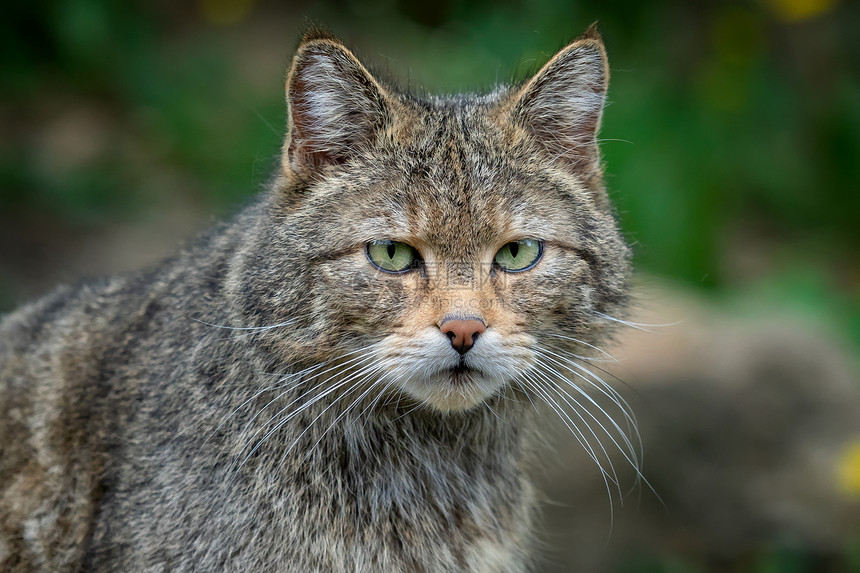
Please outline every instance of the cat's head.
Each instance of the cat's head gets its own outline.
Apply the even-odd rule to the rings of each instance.
[[[607,61],[601,39],[592,29],[552,57],[531,79],[516,87],[502,87],[490,94],[416,99],[381,84],[340,42],[323,35],[308,35],[298,49],[287,82],[291,129],[283,152],[282,175],[270,201],[271,224],[247,275],[256,310],[267,307],[266,323],[294,320],[298,326],[288,342],[316,360],[352,360],[357,371],[389,392],[400,393],[442,411],[469,409],[526,377],[553,353],[584,352],[603,338],[606,320],[624,306],[629,268],[627,246],[620,235],[604,190],[597,139],[608,81]]]

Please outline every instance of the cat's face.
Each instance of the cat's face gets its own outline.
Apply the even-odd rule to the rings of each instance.
[[[367,355],[368,371],[386,387],[442,411],[467,409],[502,391],[534,367],[538,350],[563,347],[581,350],[601,337],[596,312],[613,314],[624,301],[629,255],[605,200],[595,139],[605,91],[605,60],[599,39],[587,38],[566,48],[521,89],[501,90],[489,96],[419,102],[397,96],[379,86],[342,46],[324,38],[303,43],[291,73],[292,138],[285,156],[285,178],[274,208],[282,219],[279,234],[266,240],[305,265],[291,276],[290,300],[282,305],[306,317],[304,335],[325,356]]]

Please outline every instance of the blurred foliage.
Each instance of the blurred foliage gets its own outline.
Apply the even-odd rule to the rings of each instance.
[[[221,212],[263,182],[279,146],[285,114],[281,89],[251,89],[242,80],[242,60],[233,53],[243,40],[236,30],[251,30],[264,21],[282,22],[281,60],[286,68],[289,50],[307,22],[324,22],[374,63],[433,91],[475,90],[525,76],[589,23],[598,19],[612,58],[613,80],[603,134],[608,176],[625,229],[636,246],[640,267],[688,282],[717,288],[809,267],[826,279],[829,288],[849,293],[855,318],[860,275],[856,253],[860,244],[860,161],[860,46],[858,6],[829,0],[770,0],[759,2],[642,3],[623,1],[570,3],[551,0],[493,2],[452,0],[413,4],[404,0],[338,1],[281,7],[245,0],[201,0],[194,4],[108,0],[50,1],[14,3],[7,8],[0,40],[3,136],[0,160],[0,207],[4,214],[41,209],[82,224],[103,217],[127,216],[147,203],[152,169],[176,169],[193,182],[186,191]],[[46,152],[41,123],[66,110],[95,114],[94,142],[67,136],[72,158]]]
[[[275,164],[285,122],[283,76],[302,29],[312,22],[323,23],[356,49],[367,62],[417,91],[482,90],[497,83],[522,80],[565,43],[597,19],[609,51],[613,77],[603,132],[608,182],[626,232],[635,246],[638,267],[752,306],[790,307],[819,317],[860,338],[860,3],[834,0],[761,0],[757,2],[670,2],[526,0],[436,0],[432,2],[334,0],[322,3],[269,4],[250,0],[201,0],[194,2],[95,0],[21,2],[6,3],[0,30],[0,240],[9,243],[0,247],[0,310],[11,305],[13,286],[1,269],[24,233],[58,237],[51,245],[62,257],[63,238],[85,229],[133,219],[167,208],[165,197],[181,194],[204,210],[225,214],[264,184]],[[749,570],[763,573],[812,570],[814,561],[782,547],[759,555]],[[672,559],[632,563],[630,572],[699,572],[695,565]],[[853,564],[860,563],[856,547],[849,550]]]

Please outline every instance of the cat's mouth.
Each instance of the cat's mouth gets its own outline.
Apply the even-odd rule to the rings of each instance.
[[[462,411],[476,406],[497,391],[502,382],[494,377],[488,377],[485,371],[479,367],[467,365],[466,361],[450,361],[454,363],[424,374],[419,371],[416,376],[405,379],[402,388],[408,395],[437,410],[444,411]]]
[[[456,366],[450,368],[449,371],[451,374],[452,378],[455,383],[465,383],[470,380],[474,376],[480,373],[479,371],[466,365],[464,361],[460,361]]]
[[[467,372],[471,372],[474,370],[462,362],[455,366],[450,369],[452,373],[457,374],[462,374]]]

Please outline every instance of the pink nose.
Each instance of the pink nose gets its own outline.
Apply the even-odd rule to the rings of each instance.
[[[471,349],[478,336],[486,331],[486,326],[481,320],[473,319],[462,320],[458,319],[451,319],[443,322],[440,326],[440,330],[449,337],[453,348],[463,355]]]

